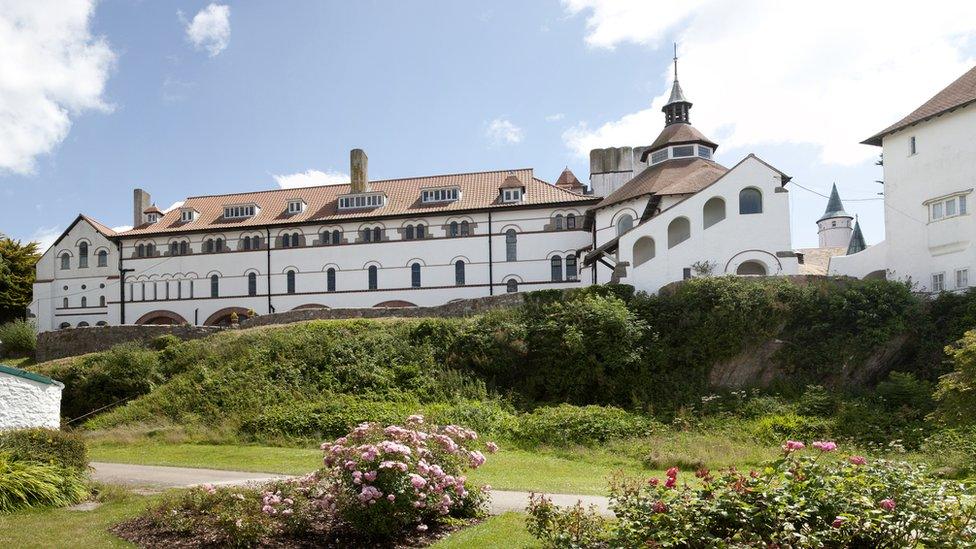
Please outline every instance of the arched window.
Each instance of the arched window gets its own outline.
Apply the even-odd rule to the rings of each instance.
[[[156,252],[154,243],[148,243],[146,246],[146,251],[147,257],[154,257]]]
[[[175,256],[179,254],[179,243],[173,241],[170,245],[170,254],[171,256]]]
[[[418,263],[413,263],[411,266],[411,285],[413,288],[417,288],[421,287],[421,265]]]
[[[377,242],[378,242],[382,241],[383,237],[383,232],[382,228],[376,226],[373,230],[373,240]]]
[[[647,262],[655,257],[656,253],[656,247],[654,239],[647,236],[645,236],[638,239],[633,246],[633,258],[635,267]]]
[[[455,263],[455,281],[456,285],[460,286],[465,285],[465,264],[463,260],[457,260]]]
[[[552,256],[551,263],[551,280],[554,282],[558,282],[563,280],[562,267],[562,260],[561,256]]]
[[[86,296],[82,296],[81,299],[81,307],[83,308],[87,307],[87,298]]]
[[[84,242],[80,242],[78,246],[79,250],[79,268],[88,268],[88,256],[89,248],[88,243]]]
[[[426,230],[424,225],[418,224],[416,227],[416,238],[419,239],[423,239],[425,238]]]
[[[341,240],[342,234],[339,230],[335,230],[332,234],[332,243],[333,245],[337,245],[341,243]]]
[[[212,253],[214,249],[214,243],[213,239],[207,239],[204,241],[203,248],[203,252],[206,253]]]
[[[88,322],[82,321],[76,326],[80,328],[84,327],[88,327],[90,326]]]
[[[248,287],[248,296],[257,296],[257,273],[252,272],[247,275]]]
[[[720,197],[713,197],[706,202],[703,208],[703,228],[706,229],[725,219],[726,217],[725,201]]]
[[[296,274],[294,270],[289,270],[286,274],[287,293],[292,294],[296,293]]]
[[[100,296],[99,301],[99,306],[101,307],[105,307],[106,305],[106,300],[105,296]]]
[[[668,227],[668,248],[671,248],[690,238],[691,232],[690,221],[685,217],[680,217],[673,220]]]
[[[96,323],[96,326],[101,327],[107,326],[109,324],[105,321],[100,321]]]
[[[506,244],[506,261],[517,261],[517,237],[515,229],[508,229],[505,234],[506,234],[505,242]]]
[[[449,226],[449,236],[451,237],[455,237],[459,236],[459,223],[456,221],[452,221]]]
[[[561,214],[557,214],[554,220],[555,230],[563,230],[564,228],[564,216]]]
[[[376,290],[378,287],[378,269],[375,265],[371,265],[368,269],[368,290]]]
[[[372,240],[372,233],[371,229],[367,228],[362,230],[362,241],[367,242],[373,241]]]
[[[577,266],[577,257],[574,255],[567,255],[565,263],[566,271],[566,280],[571,281],[576,281],[578,277]]]
[[[215,274],[210,277],[210,297],[215,298],[219,297],[219,276]]]
[[[60,256],[60,270],[66,270],[70,269],[70,255],[66,252]]]
[[[572,230],[576,228],[576,217],[574,213],[569,213],[566,217],[566,227],[568,230]]]
[[[327,271],[327,291],[332,292],[336,291],[336,270],[333,268],[329,268]]]
[[[69,299],[66,297],[64,297],[62,303],[62,308],[69,308]]]
[[[630,214],[625,214],[618,219],[616,227],[616,232],[618,237],[622,235],[633,227],[633,218]]]
[[[291,236],[287,233],[282,235],[281,240],[281,247],[283,248],[287,248],[291,246]]]
[[[252,248],[252,244],[250,236],[247,236],[243,238],[242,246],[243,245],[243,250],[251,250]]]
[[[761,263],[757,261],[746,261],[739,265],[736,271],[736,274],[742,276],[765,276],[767,273],[766,267]]]
[[[464,237],[469,236],[470,232],[470,226],[469,221],[465,220],[460,223],[460,236]]]
[[[517,280],[513,279],[509,279],[506,283],[506,293],[514,293],[518,291],[518,284]]]
[[[412,225],[407,225],[405,229],[405,239],[410,240],[414,239],[415,237],[414,226]]]
[[[261,249],[261,237],[259,236],[255,236],[253,237],[252,238],[252,249],[257,250]]]
[[[107,267],[107,260],[108,254],[106,250],[102,250],[97,253],[97,267]]]
[[[179,245],[179,251],[180,255],[185,255],[189,254],[189,245],[188,241],[181,241]]]
[[[300,247],[301,243],[299,233],[296,232],[292,234],[291,243],[292,247]]]
[[[63,322],[58,326],[60,327],[58,328],[62,330],[71,328],[71,327],[70,323],[64,322]]]
[[[225,243],[223,239],[222,238],[218,238],[215,242],[215,251],[218,252],[223,252]]]
[[[146,248],[144,244],[139,244],[136,248],[136,254],[138,258],[141,258],[146,257]]]
[[[762,196],[760,190],[753,188],[746,188],[739,192],[739,214],[757,214],[762,213]]]

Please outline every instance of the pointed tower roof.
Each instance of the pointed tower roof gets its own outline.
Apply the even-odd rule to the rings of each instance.
[[[825,212],[818,222],[831,218],[843,217],[850,218],[852,217],[844,211],[843,205],[841,200],[835,183],[834,182]]]
[[[677,124],[690,124],[689,110],[692,104],[684,95],[678,79],[677,63],[678,59],[677,54],[677,46],[675,42],[674,49],[674,79],[670,96],[668,102],[662,107],[662,111],[666,116],[666,126]]]
[[[674,103],[682,102],[691,104],[685,97],[682,89],[676,75],[673,84],[672,89],[667,105]]]
[[[850,242],[846,254],[851,255],[863,251],[867,247],[858,221],[856,219]]]

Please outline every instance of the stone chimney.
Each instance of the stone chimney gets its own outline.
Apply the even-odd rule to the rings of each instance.
[[[361,149],[353,149],[350,153],[350,157],[351,193],[362,193],[369,192],[368,169],[368,159],[366,153]]]
[[[144,214],[145,210],[149,208],[151,204],[151,195],[143,189],[137,188],[133,192],[133,226],[136,227],[143,224],[145,220]]]

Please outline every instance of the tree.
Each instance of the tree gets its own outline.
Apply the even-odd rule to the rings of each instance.
[[[40,257],[37,243],[31,242],[25,244],[0,235],[0,323],[17,318],[25,318],[26,310],[32,299],[32,288],[35,278],[35,266]]]
[[[972,425],[976,420],[976,330],[972,330],[965,333],[962,339],[953,346],[947,347],[946,351],[953,363],[955,369],[950,373],[942,376],[934,396],[939,405],[937,417],[947,424],[959,426],[964,425]]]

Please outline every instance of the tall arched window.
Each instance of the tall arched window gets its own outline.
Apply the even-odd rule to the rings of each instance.
[[[139,244],[136,248],[136,255],[139,259],[140,258],[146,257],[146,248],[144,244]]]
[[[405,239],[410,240],[414,239],[415,237],[414,225],[407,225],[405,229]]]
[[[758,189],[752,188],[747,188],[740,191],[739,196],[739,210],[740,214],[757,214],[762,213],[762,194]]]
[[[210,295],[213,299],[219,297],[219,276],[215,274],[210,277]]]
[[[169,252],[171,256],[175,256],[179,254],[179,243],[175,242],[171,242],[169,249],[170,248]]]
[[[99,301],[99,306],[101,307],[105,307],[106,305],[106,300],[105,296],[100,296]]]
[[[300,238],[299,233],[296,232],[292,234],[291,243],[292,247],[299,247],[301,246],[301,242]]]
[[[373,240],[377,242],[378,242],[382,241],[383,237],[383,232],[382,228],[376,226],[373,230]]]
[[[517,235],[515,229],[508,229],[505,234],[506,234],[505,242],[506,244],[506,261],[517,261]]]
[[[100,250],[97,254],[97,267],[107,267],[107,261],[108,253],[104,250]]]
[[[561,256],[552,256],[551,263],[551,280],[554,282],[558,282],[563,280],[562,267],[562,260]]]
[[[470,223],[466,220],[460,222],[460,236],[464,237],[469,236],[470,232]]]
[[[566,280],[571,281],[576,281],[578,277],[577,268],[577,257],[574,255],[567,255],[565,263],[566,273]]]
[[[451,237],[455,237],[459,236],[459,223],[456,221],[452,221],[449,226],[449,236]]]
[[[636,241],[633,248],[634,267],[641,265],[654,258],[656,254],[656,245],[653,238],[647,236],[643,236]]]
[[[83,308],[87,307],[87,298],[86,296],[82,296],[81,299],[81,307]]]
[[[289,270],[286,274],[286,288],[288,294],[292,294],[296,293],[296,274],[294,270]]]
[[[690,221],[685,217],[680,217],[671,221],[668,227],[668,248],[672,248],[690,238],[691,232]]]
[[[415,288],[421,287],[421,265],[418,263],[413,263],[411,266],[411,286]]]
[[[616,227],[616,232],[618,237],[630,230],[633,226],[633,218],[630,214],[625,214],[618,219]]]
[[[332,244],[334,245],[338,245],[341,243],[341,239],[342,233],[338,230],[334,230],[332,234]]]
[[[457,286],[465,285],[465,264],[463,260],[457,260],[455,263],[455,282]]]
[[[336,289],[336,270],[333,268],[329,268],[327,271],[327,292],[334,292]]]
[[[248,287],[248,296],[257,296],[257,273],[252,272],[247,275]]]
[[[703,208],[703,228],[706,229],[718,223],[726,218],[725,201],[720,197],[713,197],[706,202]]]
[[[185,255],[189,254],[189,245],[188,241],[182,241],[179,245],[179,251],[180,255]]]
[[[564,216],[561,214],[557,214],[554,220],[555,230],[563,230],[564,228]]]
[[[513,279],[509,279],[506,283],[506,293],[514,293],[518,291],[518,284],[517,280]]]
[[[149,257],[154,257],[156,252],[154,243],[149,243],[147,244],[146,245],[146,256]]]
[[[90,326],[88,322],[82,321],[76,326],[80,328],[84,327],[88,327]]]
[[[84,242],[80,242],[78,246],[79,250],[79,268],[88,268],[88,258],[89,248],[88,243]]]
[[[218,252],[223,252],[224,250],[224,246],[225,242],[222,238],[218,238],[215,242],[215,251]]]
[[[62,308],[69,308],[69,299],[66,297],[64,297],[62,303]]]
[[[70,270],[70,255],[66,252],[60,256],[60,270]]]
[[[212,253],[214,250],[214,243],[213,239],[206,239],[203,244],[203,252],[206,253]]]
[[[419,239],[424,239],[426,234],[426,229],[424,225],[420,224],[419,223],[416,227],[416,238]]]
[[[286,233],[282,235],[281,240],[281,246],[282,248],[286,248],[291,247],[291,235]]]
[[[571,230],[576,229],[576,215],[572,213],[568,213],[566,217],[566,225],[567,229]]]
[[[71,327],[70,323],[64,322],[63,322],[59,325],[59,329],[64,330],[62,329],[67,329],[71,328]]]
[[[252,238],[252,249],[257,250],[261,249],[261,237],[259,236],[255,236],[253,237]]]
[[[378,269],[375,265],[371,265],[368,269],[368,290],[376,290],[378,287]]]
[[[251,249],[252,244],[250,235],[243,238],[242,245],[244,250],[251,250],[252,248]]]

